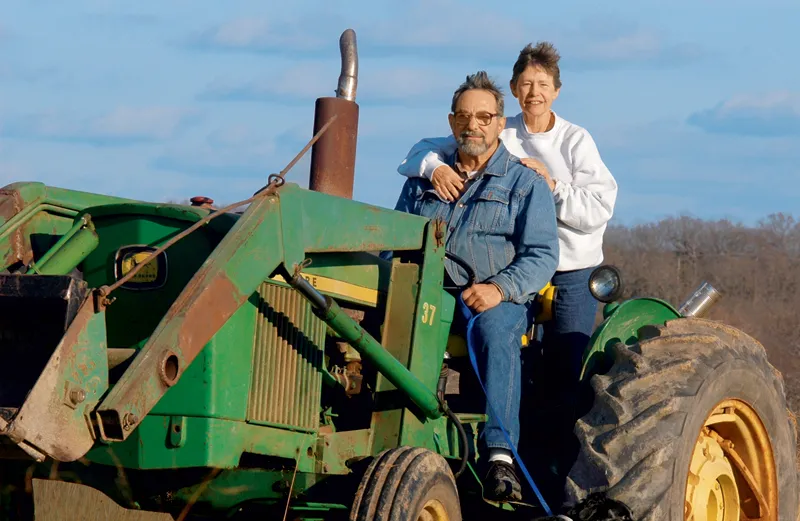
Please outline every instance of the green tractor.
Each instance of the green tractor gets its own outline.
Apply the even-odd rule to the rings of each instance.
[[[583,378],[587,399],[574,430],[579,449],[564,477],[565,504],[500,505],[483,502],[470,440],[486,417],[478,392],[468,385],[463,339],[449,331],[457,302],[442,286],[445,262],[460,262],[445,253],[443,223],[351,200],[358,110],[354,100],[357,69],[354,34],[348,29],[341,38],[343,65],[337,96],[317,100],[309,190],[283,180],[288,167],[243,204],[217,209],[204,197],[185,205],[148,203],[28,183],[9,184],[0,193],[0,510],[5,519],[32,519],[31,484],[37,479],[77,483],[98,490],[126,509],[165,512],[177,519],[401,520],[454,521],[491,516],[528,519],[573,508],[574,519],[592,518],[587,499],[598,494],[622,503],[637,521],[797,521],[796,423],[787,408],[782,380],[758,342],[732,327],[702,318],[716,293],[704,286],[679,309],[651,297],[619,302],[621,278],[613,266],[598,267],[589,285],[606,307],[586,353]],[[556,288],[547,287],[537,296],[540,323],[549,319]],[[391,261],[377,255],[393,251]]]

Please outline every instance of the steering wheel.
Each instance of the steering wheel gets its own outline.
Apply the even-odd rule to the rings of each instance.
[[[449,290],[455,290],[462,291],[473,285],[475,283],[476,275],[474,271],[470,265],[463,259],[455,255],[445,251],[445,257],[448,258],[461,267],[467,272],[468,282],[464,285],[460,286],[456,286],[450,287],[446,286],[442,289]]]

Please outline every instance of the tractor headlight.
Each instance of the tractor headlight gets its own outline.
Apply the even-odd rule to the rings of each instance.
[[[590,276],[589,281],[589,289],[592,295],[600,302],[607,303],[617,300],[622,295],[622,281],[620,271],[615,267],[611,265],[601,265],[594,270]]]

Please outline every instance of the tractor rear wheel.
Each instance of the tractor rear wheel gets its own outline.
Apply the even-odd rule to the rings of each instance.
[[[408,447],[399,447],[384,451],[375,458],[369,466],[359,485],[350,514],[350,521],[462,521],[458,493],[452,471],[443,457],[427,449]]]
[[[699,319],[677,319],[659,327],[647,327],[642,340],[631,346],[619,344],[614,348],[614,365],[608,373],[591,377],[594,399],[592,409],[578,421],[575,431],[582,448],[567,480],[567,501],[575,503],[594,491],[605,491],[608,497],[623,502],[632,510],[634,520],[648,521],[737,521],[741,518],[768,521],[796,521],[798,514],[797,436],[795,418],[787,407],[782,377],[769,363],[764,348],[748,335],[720,323]]]

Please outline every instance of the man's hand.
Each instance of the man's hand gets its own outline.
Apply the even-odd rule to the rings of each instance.
[[[441,165],[434,170],[431,176],[431,181],[434,188],[441,197],[450,202],[454,201],[458,199],[464,187],[464,181],[449,165]]]
[[[464,302],[471,310],[477,313],[481,313],[498,305],[502,300],[502,294],[498,287],[493,284],[476,284],[463,291],[462,295]]]
[[[540,161],[536,159],[532,158],[520,158],[520,161],[527,167],[534,170],[545,179],[552,192],[555,188],[555,182],[552,178],[546,166]]]

